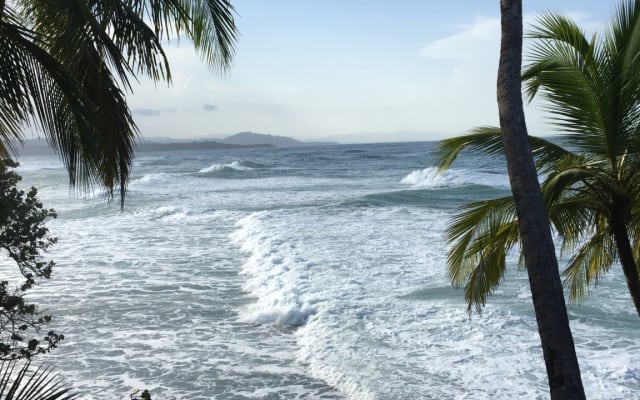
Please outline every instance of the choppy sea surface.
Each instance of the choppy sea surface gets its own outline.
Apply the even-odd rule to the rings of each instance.
[[[124,210],[98,193],[77,193],[69,189],[66,173],[55,157],[22,157],[20,171],[25,186],[37,186],[45,206],[55,208],[60,215],[48,225],[59,241],[49,254],[57,263],[52,279],[41,283],[33,292],[34,301],[55,316],[54,327],[67,337],[60,347],[40,360],[53,365],[86,399],[126,399],[134,388],[148,388],[156,399],[547,399],[546,376],[525,272],[517,272],[517,254],[511,256],[511,271],[482,314],[467,315],[462,290],[451,287],[446,268],[446,247],[441,234],[457,208],[466,202],[508,194],[508,180],[502,162],[466,154],[450,171],[436,177],[430,152],[433,142],[230,150],[147,152],[137,154]],[[588,399],[633,399],[640,395],[640,320],[635,314],[620,268],[616,264],[582,305],[569,306],[570,318]]]

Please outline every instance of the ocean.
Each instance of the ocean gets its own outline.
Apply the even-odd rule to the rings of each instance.
[[[86,399],[128,399],[132,389],[150,389],[153,399],[548,399],[547,382],[526,274],[517,268],[517,254],[511,254],[509,273],[482,313],[467,314],[462,289],[451,286],[446,267],[447,246],[441,235],[451,216],[466,202],[508,194],[508,180],[503,161],[465,153],[449,172],[436,176],[431,153],[434,143],[411,143],[137,153],[124,209],[120,210],[118,200],[109,204],[100,192],[78,192],[69,188],[66,173],[55,156],[20,157],[23,186],[36,186],[46,207],[56,208],[60,216],[47,225],[59,241],[48,254],[57,263],[52,278],[32,290],[31,299],[54,317],[53,327],[67,337],[57,350],[36,359],[51,365]],[[619,265],[614,265],[585,303],[568,307],[587,396],[591,399],[632,399],[640,394],[640,318],[635,314]]]

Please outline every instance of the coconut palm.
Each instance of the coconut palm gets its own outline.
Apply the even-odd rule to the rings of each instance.
[[[584,400],[585,396],[567,314],[554,246],[541,192],[537,179],[533,156],[528,144],[521,89],[522,41],[522,0],[501,0],[501,39],[497,86],[497,99],[503,146],[518,223],[516,228],[519,232],[525,264],[527,269],[536,319],[546,368],[551,399],[567,399]],[[492,254],[500,256],[499,251]]]
[[[636,311],[640,314],[640,284],[637,261],[640,254],[640,0],[621,3],[606,33],[588,38],[575,22],[568,18],[550,13],[542,15],[530,35],[535,41],[529,63],[521,74],[529,100],[540,94],[545,100],[550,122],[561,132],[558,142],[530,136],[529,141],[539,173],[544,178],[541,187],[549,219],[561,243],[561,253],[571,255],[562,275],[572,300],[583,300],[592,285],[616,262],[621,264]],[[465,297],[469,307],[484,305],[488,295],[498,286],[504,275],[506,254],[521,242],[513,198],[510,196],[467,204],[446,231],[447,240],[452,244],[448,259],[450,275],[455,284],[465,284]],[[440,169],[447,169],[463,149],[477,150],[490,154],[504,153],[500,129],[483,126],[464,136],[443,141],[438,147]]]
[[[9,2],[0,0],[0,57],[3,61],[0,66],[0,157],[9,156],[17,141],[22,139],[24,126],[31,125],[43,132],[51,146],[58,152],[69,172],[70,183],[88,185],[98,183],[106,187],[112,196],[114,188],[118,188],[123,202],[138,131],[124,96],[132,91],[131,80],[142,74],[156,81],[171,80],[170,69],[160,41],[175,36],[185,36],[192,41],[206,63],[215,69],[224,70],[229,67],[234,51],[233,46],[236,36],[232,4],[227,0],[17,0]]]

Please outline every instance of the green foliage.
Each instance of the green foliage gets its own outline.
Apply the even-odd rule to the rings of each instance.
[[[231,65],[236,37],[233,7],[228,0],[19,0],[8,2],[0,0],[0,91],[0,158],[8,158],[16,142],[22,139],[21,129],[26,125],[33,125],[44,133],[50,144],[60,155],[68,171],[71,184],[81,183],[86,186],[100,184],[107,188],[110,198],[119,187],[121,202],[124,200],[138,130],[133,120],[125,95],[133,90],[131,82],[143,74],[155,81],[171,82],[171,72],[160,40],[176,35],[191,39],[204,60],[210,67],[224,71]]]
[[[45,221],[56,216],[54,210],[44,208],[36,196],[38,191],[34,188],[26,192],[15,187],[21,178],[16,173],[7,169],[18,165],[6,159],[0,166],[0,249],[3,249],[8,259],[16,263],[24,281],[16,283],[14,288],[8,281],[0,281],[0,360],[13,359],[31,356],[52,350],[64,336],[50,330],[43,338],[31,337],[51,321],[51,316],[39,314],[36,307],[25,300],[25,294],[36,282],[37,278],[50,278],[54,262],[43,259],[43,253],[57,241],[48,235],[48,230],[44,225]]]
[[[529,36],[535,39],[529,61],[522,74],[528,97],[540,96],[544,98],[550,122],[559,129],[561,145],[530,135],[529,140],[538,172],[543,174],[541,188],[551,225],[562,244],[561,253],[571,256],[562,275],[572,301],[580,301],[586,296],[591,285],[595,284],[620,257],[620,249],[613,231],[614,224],[623,225],[629,237],[635,262],[630,271],[637,270],[640,250],[640,1],[625,1],[619,8],[609,29],[605,34],[587,39],[576,23],[568,18],[549,13],[541,16]],[[465,284],[465,298],[469,307],[481,308],[503,277],[508,250],[516,248],[520,239],[513,197],[505,197],[466,205],[454,219],[446,232],[446,239],[451,245],[448,261],[451,280],[456,285]],[[503,154],[500,128],[480,127],[463,136],[442,141],[435,149],[440,170],[448,169],[462,150],[479,151],[489,155]],[[631,283],[629,288],[637,308],[640,293],[635,293]],[[627,281],[637,279],[625,270]]]
[[[17,369],[17,364],[16,360],[11,361],[3,361],[0,365],[0,399],[5,400],[71,400],[77,397],[65,383],[49,368],[45,367],[31,368],[30,360]]]

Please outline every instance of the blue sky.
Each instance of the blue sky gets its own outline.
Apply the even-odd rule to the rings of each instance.
[[[174,81],[172,86],[154,85],[143,79],[129,100],[143,137],[221,137],[241,131],[249,131],[291,136],[306,140],[356,134],[343,140],[387,141],[392,140],[432,140],[460,134],[477,125],[497,124],[495,85],[499,44],[499,0],[434,1],[322,0],[275,1],[234,0],[240,34],[234,66],[224,76],[208,70],[199,60],[186,40],[169,43],[166,48],[171,62]],[[569,14],[588,30],[600,30],[609,19],[616,1],[524,0],[525,21],[547,10]],[[552,134],[536,104],[526,110],[531,134]]]

